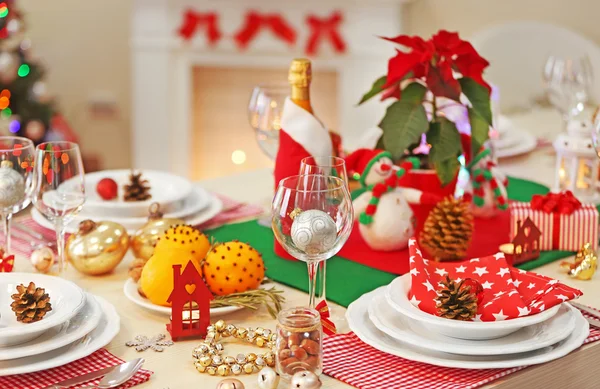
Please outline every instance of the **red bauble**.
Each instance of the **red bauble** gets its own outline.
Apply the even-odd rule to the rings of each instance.
[[[477,297],[478,302],[478,306],[482,301],[484,296],[484,291],[482,286],[480,282],[474,279],[470,278],[465,278],[467,279],[463,280],[462,286],[463,288],[467,287],[471,287],[470,288],[471,293],[475,293]]]
[[[115,199],[118,195],[118,185],[113,179],[109,178],[104,178],[97,183],[96,190],[102,199],[106,200],[110,200]]]

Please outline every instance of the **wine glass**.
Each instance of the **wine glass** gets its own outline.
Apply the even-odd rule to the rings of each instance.
[[[33,202],[37,210],[54,225],[57,239],[58,257],[58,271],[59,275],[65,268],[64,243],[65,227],[81,209],[85,201],[84,171],[79,146],[73,142],[60,141],[43,143],[37,146],[34,171],[35,177],[35,187],[33,197]]]
[[[309,280],[309,307],[314,308],[317,294],[323,292],[317,288],[317,275],[320,262],[327,260],[339,252],[351,233],[353,221],[353,214],[352,201],[347,187],[344,181],[337,177],[321,175],[299,175],[286,178],[280,181],[272,205],[272,227],[275,237],[285,250],[292,256],[307,263]]]
[[[5,249],[7,253],[11,253],[11,223],[12,215],[20,211],[29,205],[34,185],[34,174],[32,173],[35,155],[35,150],[33,142],[27,138],[12,136],[0,136],[0,212],[4,223],[5,241]]]
[[[593,81],[593,71],[590,59],[587,55],[579,59],[563,58],[554,56],[550,56],[547,60],[544,67],[543,77],[547,95],[551,104],[557,108],[562,115],[565,123],[571,118],[582,112],[585,104],[588,100]]]
[[[274,160],[277,154],[279,143],[279,131],[281,127],[281,119],[285,100],[289,93],[289,86],[282,84],[257,85],[252,92],[248,106],[249,121],[255,133],[258,144],[262,151],[270,158]]]

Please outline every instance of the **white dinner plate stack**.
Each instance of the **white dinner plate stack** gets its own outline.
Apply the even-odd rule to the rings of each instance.
[[[29,373],[57,367],[85,357],[105,346],[118,334],[120,327],[120,318],[112,304],[101,298],[85,292],[75,284],[59,277],[28,273],[0,273],[0,289],[4,291],[0,296],[0,376]],[[40,321],[25,324],[17,321],[17,317],[10,307],[12,300],[11,295],[16,292],[17,285],[22,284],[26,286],[32,281],[37,287],[44,288],[49,297],[52,308]]]
[[[85,175],[86,201],[81,211],[68,225],[67,232],[75,232],[80,221],[90,219],[96,221],[109,220],[123,225],[130,233],[134,233],[148,221],[149,209],[150,205],[155,202],[159,203],[161,211],[165,217],[183,219],[187,224],[196,225],[204,223],[218,214],[222,209],[222,202],[214,195],[184,178],[164,172],[147,170],[141,171],[143,179],[149,180],[151,199],[143,201],[127,202],[123,200],[123,186],[129,182],[130,170],[106,170]],[[113,200],[103,200],[96,191],[97,183],[104,178],[111,178],[117,183],[119,190],[117,198]],[[36,209],[32,209],[32,217],[39,224],[53,230],[53,225]]]
[[[505,116],[500,115],[498,119],[498,139],[494,140],[495,153],[497,158],[506,158],[528,153],[536,149],[537,142],[536,137],[523,129],[517,128],[511,120]]]
[[[349,306],[346,316],[351,330],[364,342],[381,351],[410,360],[446,367],[473,369],[504,368],[544,363],[564,356],[579,347],[589,334],[589,324],[580,312],[566,302],[538,314],[509,320],[493,322],[468,322],[446,319],[423,312],[412,304],[408,298],[411,280],[409,274],[398,278],[390,284],[363,295]]]

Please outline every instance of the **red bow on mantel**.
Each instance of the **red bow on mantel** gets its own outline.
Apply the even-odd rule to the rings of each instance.
[[[326,38],[330,40],[336,52],[343,53],[346,51],[346,45],[339,31],[339,27],[343,19],[341,12],[335,11],[332,15],[326,18],[320,18],[314,15],[310,15],[306,18],[306,22],[309,26],[311,30],[309,38],[305,50],[307,55],[315,55],[317,52],[318,46],[322,39]]]
[[[222,34],[218,26],[218,16],[215,12],[200,13],[190,9],[188,9],[184,14],[182,24],[178,31],[180,36],[187,40],[191,39],[196,32],[199,26],[206,26],[206,33],[208,42],[211,46],[216,44],[221,38]]]
[[[534,210],[540,210],[546,213],[555,213],[565,215],[570,215],[582,206],[581,202],[575,197],[571,191],[566,191],[558,193],[549,193],[545,195],[533,195],[531,202],[531,208]]]
[[[321,317],[321,321],[324,333],[328,335],[332,335],[338,333],[335,325],[330,319],[330,311],[328,306],[325,300],[322,300],[315,308],[319,313]]]
[[[280,14],[261,14],[255,11],[251,11],[246,14],[245,23],[241,30],[235,34],[234,38],[240,48],[245,49],[251,41],[252,41],[262,28],[269,28],[277,37],[291,45],[293,45],[296,41],[296,32]]]

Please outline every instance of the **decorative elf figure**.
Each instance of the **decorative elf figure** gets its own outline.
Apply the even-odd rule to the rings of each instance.
[[[489,149],[482,149],[466,167],[470,173],[471,179],[465,191],[464,199],[468,201],[472,201],[474,216],[488,218],[494,216],[498,211],[502,211],[508,209],[508,200],[506,188],[508,184],[508,179],[497,167],[496,163],[492,160]]]
[[[415,227],[415,219],[409,204],[435,204],[440,199],[435,196],[427,194],[415,189],[400,187],[402,177],[411,169],[420,167],[417,159],[412,159],[403,163],[400,167],[393,165],[391,153],[379,150],[359,149],[347,157],[346,161],[348,169],[361,174],[360,182],[366,190],[353,201],[355,219],[359,221],[359,230],[364,240],[372,249],[382,251],[393,251],[407,248],[408,240],[414,235]]]

